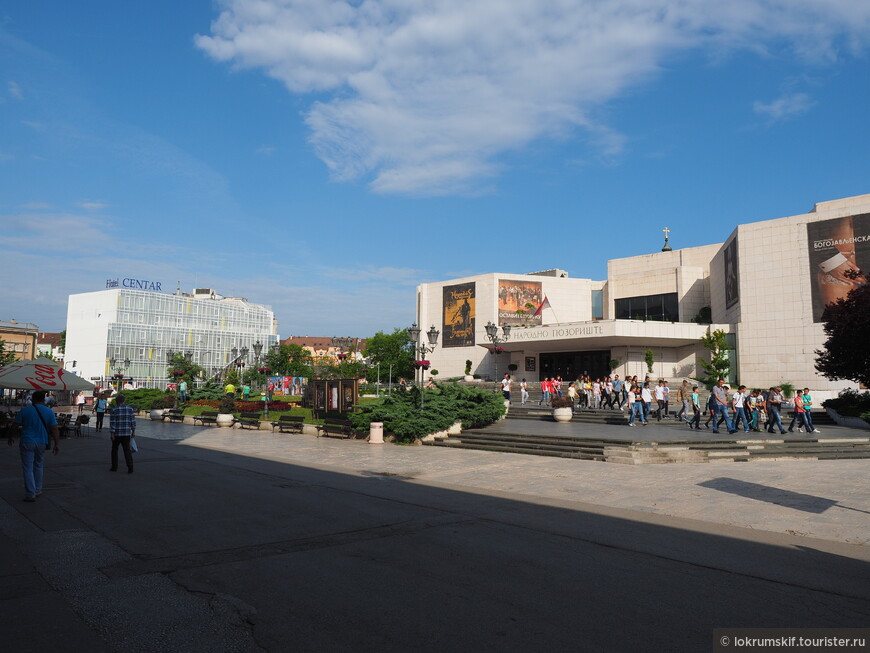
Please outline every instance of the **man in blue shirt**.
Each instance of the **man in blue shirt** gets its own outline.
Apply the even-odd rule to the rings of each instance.
[[[32,394],[31,405],[23,407],[16,417],[15,422],[21,425],[21,433],[19,445],[25,488],[25,494],[24,501],[32,502],[42,494],[43,482],[43,455],[48,447],[50,434],[53,444],[53,451],[55,455],[59,452],[59,431],[54,413],[44,405],[46,391],[37,391]],[[8,444],[12,445],[11,437]]]
[[[110,433],[112,442],[111,461],[111,471],[117,471],[118,461],[118,446],[123,447],[125,460],[129,473],[133,474],[133,460],[130,445],[131,438],[135,435],[135,415],[133,409],[125,403],[125,397],[122,393],[116,396],[116,407],[111,411],[110,420]]]

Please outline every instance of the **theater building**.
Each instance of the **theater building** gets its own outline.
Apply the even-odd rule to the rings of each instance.
[[[870,194],[816,204],[809,213],[737,225],[724,243],[672,250],[667,246],[655,253],[608,261],[606,281],[575,278],[558,269],[526,274],[491,273],[420,285],[417,290],[417,320],[425,332],[433,324],[442,332],[436,350],[427,357],[442,378],[462,376],[466,360],[472,361],[472,373],[492,379],[500,378],[511,364],[518,366],[512,376],[533,382],[554,374],[570,380],[585,372],[596,378],[612,374],[646,376],[648,351],[652,351],[654,377],[679,380],[704,376],[699,360],[710,356],[699,340],[709,329],[726,331],[731,362],[731,382],[764,388],[785,382],[809,387],[824,398],[853,383],[824,379],[814,369],[815,352],[826,341],[820,318],[825,305],[867,281],[858,271],[870,271]],[[496,324],[500,341],[494,344],[487,336],[486,323]],[[692,321],[708,315],[709,324]]]

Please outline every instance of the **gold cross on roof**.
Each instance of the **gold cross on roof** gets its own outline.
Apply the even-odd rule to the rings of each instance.
[[[671,230],[667,227],[666,227],[662,230],[665,234],[666,239],[668,239],[670,231]]]

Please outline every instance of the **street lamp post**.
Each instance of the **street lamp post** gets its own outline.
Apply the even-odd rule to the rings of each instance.
[[[510,337],[511,327],[508,323],[502,326],[503,337],[498,336],[498,325],[488,321],[485,327],[487,338],[493,343],[493,347],[489,349],[491,354],[502,354],[501,343],[508,341]],[[496,358],[493,363],[495,368],[493,378],[498,382],[498,363]]]
[[[426,365],[424,361],[427,354],[435,350],[440,332],[432,325],[429,331],[426,333],[430,347],[420,340],[421,329],[414,323],[407,330],[419,359],[415,360],[415,368],[420,370],[420,408],[423,409],[424,405],[424,388],[423,384]],[[416,381],[416,370],[415,372],[415,383]]]
[[[110,360],[110,367],[115,368],[116,373],[114,377],[117,383],[117,390],[119,393],[122,389],[122,383],[124,379],[124,371],[129,368],[131,362],[128,357],[121,361],[112,357]]]
[[[252,345],[254,351],[255,357],[255,365],[259,373],[260,364],[259,366],[260,356],[263,348],[263,344],[258,340]]]

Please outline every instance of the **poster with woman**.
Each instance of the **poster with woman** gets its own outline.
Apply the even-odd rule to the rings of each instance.
[[[870,214],[861,214],[807,224],[813,312],[813,322],[821,322],[825,305],[846,297],[851,290],[867,283],[867,276],[870,272]]]

